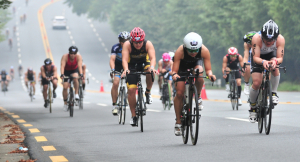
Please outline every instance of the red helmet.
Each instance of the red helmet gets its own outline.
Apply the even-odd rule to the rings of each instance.
[[[230,47],[228,50],[228,54],[231,55],[237,55],[238,53],[238,52],[237,48],[234,47]]]
[[[131,32],[130,35],[132,39],[130,39],[134,42],[137,42],[144,41],[145,36],[145,32],[140,28],[139,27],[135,27]]]

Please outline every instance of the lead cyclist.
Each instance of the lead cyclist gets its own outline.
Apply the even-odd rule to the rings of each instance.
[[[259,93],[259,88],[262,82],[263,74],[262,76],[262,71],[259,67],[263,66],[267,70],[270,65],[273,70],[271,71],[272,75],[270,80],[272,85],[272,98],[274,105],[277,105],[279,101],[279,97],[277,95],[277,89],[279,84],[280,76],[279,69],[274,67],[283,62],[284,52],[285,40],[283,36],[279,32],[279,28],[277,24],[272,20],[268,20],[263,26],[260,33],[255,34],[252,39],[252,51],[254,64],[254,68],[252,71],[252,77],[253,83],[250,89],[250,102],[249,119],[251,123],[255,123],[257,116],[256,111],[257,105],[256,105],[258,93]]]

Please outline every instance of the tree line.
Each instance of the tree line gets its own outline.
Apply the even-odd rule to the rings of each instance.
[[[285,53],[283,65],[287,67],[287,74],[282,75],[281,80],[285,80],[299,83],[300,79],[300,56],[298,53],[300,47],[298,43],[300,39],[300,24],[298,23],[300,19],[299,6],[300,8],[300,0],[209,0],[145,0],[141,1],[131,0],[69,0],[65,0],[65,3],[72,7],[73,12],[79,15],[86,14],[91,18],[101,21],[109,21],[114,32],[118,33],[125,30],[130,31],[137,26],[141,27],[146,33],[146,39],[150,40],[154,45],[157,58],[160,58],[162,53],[175,50],[183,43],[183,37],[191,31],[199,33],[203,39],[203,44],[207,46],[210,51],[212,64],[214,73],[221,77],[221,72],[222,59],[230,46],[238,47],[239,53],[243,55],[243,36],[250,31],[259,31],[267,20],[272,19],[278,24],[280,32],[284,37],[286,41],[285,48]]]

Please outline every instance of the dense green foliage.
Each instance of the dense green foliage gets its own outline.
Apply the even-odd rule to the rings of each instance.
[[[2,0],[1,2],[0,0],[0,33],[6,33],[1,31],[4,31],[5,25],[9,20],[10,19],[9,17],[9,13],[7,9],[7,8],[11,2],[6,0]],[[0,41],[1,41],[5,40],[5,36],[1,34],[0,35]]]
[[[284,64],[288,69],[287,74],[281,75],[282,80],[288,80],[294,82],[300,82],[300,56],[298,53],[300,47],[298,43],[300,39],[300,25],[298,22],[300,19],[299,6],[300,8],[300,0],[167,0],[163,1],[159,0],[145,0],[141,1],[131,0],[113,0],[109,1],[103,0],[66,0],[69,6],[73,6],[73,11],[78,14],[87,13],[89,17],[102,21],[109,20],[113,30],[117,33],[124,30],[129,31],[137,26],[141,27],[146,33],[146,39],[151,40],[156,50],[156,55],[159,59],[163,52],[176,50],[182,42],[183,37],[189,32],[193,31],[199,33],[203,39],[203,44],[207,46],[211,54],[213,69],[214,73],[220,77],[221,71],[222,57],[226,54],[229,47],[234,46],[238,48],[239,53],[243,54],[243,43],[242,39],[245,33],[249,31],[259,31],[264,23],[271,18],[279,25],[281,34],[285,37],[286,41]]]
[[[8,0],[0,0],[0,9],[5,9],[9,7],[9,6],[12,2]]]

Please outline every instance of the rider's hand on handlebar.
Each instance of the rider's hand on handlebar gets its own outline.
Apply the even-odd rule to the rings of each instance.
[[[266,69],[270,68],[269,67],[270,61],[268,61],[264,60],[263,63],[263,67]]]
[[[126,73],[129,74],[130,74],[130,70],[124,70],[122,74],[122,77],[126,77]]]
[[[63,79],[64,79],[65,75],[64,77],[64,74],[61,74],[60,78]]]
[[[209,81],[210,79],[213,83],[216,79],[216,76],[211,74],[208,74]]]
[[[176,74],[172,76],[172,79],[175,81],[179,78],[181,77],[177,74]]]
[[[224,73],[223,78],[226,79],[227,77],[226,73],[225,75]]]
[[[276,59],[272,60],[270,62],[273,69],[275,69],[277,65],[277,63]]]
[[[156,70],[155,71],[154,67],[147,68],[149,69],[149,72],[153,71],[153,74],[158,74]]]

